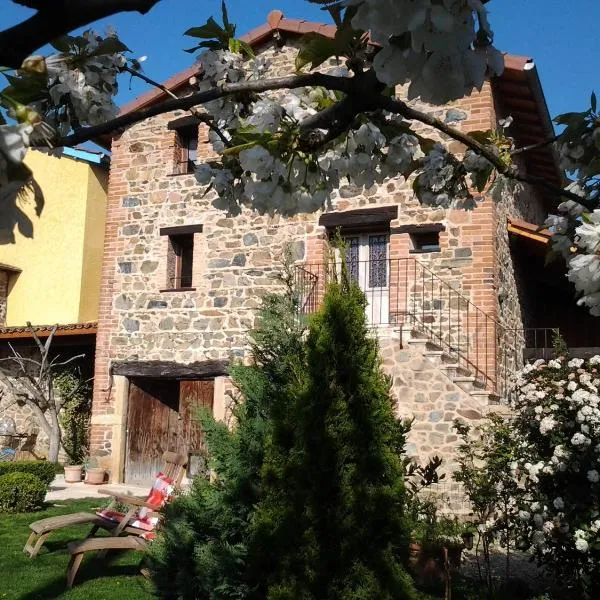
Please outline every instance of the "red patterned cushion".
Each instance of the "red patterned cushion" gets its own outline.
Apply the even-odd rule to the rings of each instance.
[[[145,503],[152,505],[154,511],[164,506],[170,499],[174,490],[173,480],[162,473],[158,473]],[[153,510],[142,506],[129,521],[128,526],[139,528],[149,532],[154,529],[158,521],[158,517],[148,517],[148,514]],[[95,513],[99,516],[116,523],[120,523],[126,515],[124,513],[107,509]]]

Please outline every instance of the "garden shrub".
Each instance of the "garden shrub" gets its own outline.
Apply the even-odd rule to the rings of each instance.
[[[57,393],[67,399],[60,413],[59,418],[62,431],[62,445],[69,459],[69,464],[82,464],[89,451],[89,434],[91,414],[91,387],[78,370],[66,368],[54,375],[53,383]]]
[[[54,479],[56,472],[56,465],[48,461],[42,461],[26,461],[0,462],[0,476],[10,473],[16,472],[33,474],[47,487]]]
[[[160,598],[184,600],[208,599],[215,600],[257,598],[252,595],[262,574],[250,572],[247,566],[250,526],[255,506],[260,496],[260,472],[263,462],[266,431],[269,427],[271,411],[275,402],[285,403],[289,393],[298,383],[295,373],[301,371],[303,352],[303,327],[296,317],[297,309],[292,293],[283,296],[269,295],[264,298],[250,342],[254,363],[250,366],[237,365],[232,368],[232,379],[243,397],[235,397],[231,415],[237,426],[230,428],[218,422],[207,411],[201,417],[210,467],[213,474],[210,480],[197,475],[189,493],[178,497],[166,507],[159,537],[151,546],[148,559]]]
[[[377,343],[368,333],[365,315],[365,299],[358,287],[347,281],[331,285],[325,297],[323,307],[310,323],[308,338],[299,317],[293,289],[286,296],[268,296],[264,299],[257,328],[251,336],[252,365],[233,367],[232,378],[244,398],[232,407],[236,425],[230,429],[205,413],[202,420],[212,477],[196,477],[191,492],[174,500],[165,510],[158,539],[150,547],[149,562],[159,597],[167,599],[310,600],[414,599],[416,595],[407,571],[409,528],[405,518],[402,452],[407,428],[395,418],[389,382],[380,370]]]
[[[18,472],[14,472],[0,476],[0,512],[11,513],[24,512],[28,512],[40,509],[43,504],[46,492],[46,485],[36,476],[30,473]]]
[[[515,392],[509,401],[514,414],[504,418],[496,417],[485,427],[478,439],[467,440],[468,428],[458,425],[464,441],[460,451],[461,468],[456,476],[464,485],[480,520],[479,529],[485,538],[498,540],[505,545],[512,538],[512,546],[533,550],[540,564],[552,573],[563,598],[600,598],[600,356],[594,356],[586,360],[562,355],[548,361],[538,360],[526,366],[517,376]]]

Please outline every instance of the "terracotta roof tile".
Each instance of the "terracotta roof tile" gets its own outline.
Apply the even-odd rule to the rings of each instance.
[[[72,335],[91,335],[96,334],[98,322],[84,322],[86,323],[58,324],[55,336]],[[31,337],[31,333],[27,326],[11,326],[9,327],[0,327],[0,339],[23,338]],[[33,325],[33,330],[42,337],[49,335],[54,325]]]

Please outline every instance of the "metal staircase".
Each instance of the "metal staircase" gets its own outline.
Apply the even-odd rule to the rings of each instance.
[[[459,387],[473,396],[493,402],[499,402],[510,394],[513,374],[525,365],[525,349],[534,349],[540,356],[550,350],[553,328],[522,329],[506,326],[479,308],[465,296],[467,284],[448,267],[448,277],[442,278],[413,257],[397,259],[375,259],[346,263],[348,272],[365,293],[367,301],[366,314],[369,324],[376,329],[400,331],[401,343],[417,350],[434,363]],[[340,264],[306,264],[296,267],[295,282],[299,295],[300,313],[309,314],[318,309],[328,283],[336,277]]]

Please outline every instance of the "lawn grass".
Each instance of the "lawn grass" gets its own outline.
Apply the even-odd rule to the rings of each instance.
[[[117,553],[112,551],[101,561],[94,552],[85,556],[72,589],[66,590],[66,569],[69,559],[66,549],[67,542],[85,537],[90,529],[90,524],[71,527],[52,533],[36,558],[31,559],[23,551],[23,547],[30,532],[28,528],[29,523],[42,518],[81,511],[88,511],[102,504],[98,499],[59,501],[40,512],[12,515],[0,514],[0,600],[48,600],[56,598],[74,600],[105,600],[120,599],[133,600],[154,598],[151,584],[139,574],[141,554],[130,551]]]

